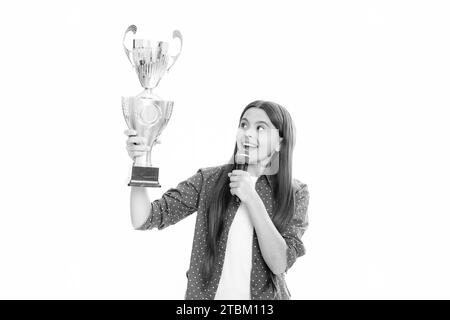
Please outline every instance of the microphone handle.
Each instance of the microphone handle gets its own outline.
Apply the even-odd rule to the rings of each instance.
[[[235,169],[233,170],[238,170],[247,171],[248,165],[248,163],[244,163],[240,164],[236,163],[238,164],[235,164]]]
[[[240,170],[247,171],[248,165],[248,163],[235,163],[234,170]],[[239,203],[240,203],[240,200],[238,196],[237,195],[233,195],[234,200]]]

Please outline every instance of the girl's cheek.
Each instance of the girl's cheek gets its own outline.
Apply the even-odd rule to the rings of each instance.
[[[262,159],[266,157],[268,153],[267,146],[266,144],[260,144],[259,151],[258,149],[259,158],[261,158]]]
[[[237,140],[240,140],[244,134],[243,130],[242,129],[238,129],[236,136]]]
[[[241,134],[238,132],[236,135],[236,142],[239,142],[241,138]]]

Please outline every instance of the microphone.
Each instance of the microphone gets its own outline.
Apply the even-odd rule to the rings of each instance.
[[[247,145],[245,145],[244,147],[243,154],[242,152],[238,150],[235,156],[234,160],[234,170],[240,170],[247,171],[248,167],[249,159],[249,149]],[[236,202],[240,202],[240,200],[238,196],[234,195],[234,198]]]

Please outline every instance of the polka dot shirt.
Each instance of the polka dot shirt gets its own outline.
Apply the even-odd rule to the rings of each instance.
[[[232,222],[240,203],[234,202],[228,207],[224,221],[224,229],[219,243],[218,258],[218,264],[213,272],[213,276],[207,287],[202,284],[201,273],[201,267],[206,255],[206,243],[207,225],[206,220],[207,200],[208,196],[219,177],[222,170],[230,170],[228,165],[198,169],[196,174],[165,192],[160,199],[151,202],[151,213],[148,219],[139,230],[146,230],[155,228],[162,229],[176,223],[191,214],[197,211],[197,216],[189,269],[186,273],[187,277],[187,287],[185,299],[190,300],[212,300],[215,296],[222,271],[228,234]],[[259,246],[255,229],[253,233],[252,266],[250,286],[251,300],[290,299],[290,294],[286,284],[284,276],[287,271],[299,257],[305,254],[305,249],[301,238],[308,226],[308,220],[307,209],[309,201],[309,193],[306,185],[294,178],[295,204],[294,215],[288,226],[282,235],[287,244],[287,268],[284,274],[274,275],[264,261]],[[272,217],[273,211],[273,194],[272,189],[274,176],[262,175],[257,180],[255,188],[266,208],[267,213]]]

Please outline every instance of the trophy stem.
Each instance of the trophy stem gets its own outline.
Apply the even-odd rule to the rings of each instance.
[[[146,164],[150,167],[152,167],[151,156],[151,152],[148,152],[146,156]]]
[[[151,150],[147,152],[146,153],[146,154],[139,156],[135,157],[134,160],[134,164],[135,166],[144,167],[152,167],[151,156]]]
[[[147,164],[147,155],[141,155],[143,156],[139,156],[135,157],[134,166],[145,167],[149,166]]]
[[[154,94],[153,89],[155,88],[144,88],[144,89],[137,97],[145,98],[155,100],[161,100],[161,99],[158,95]]]

